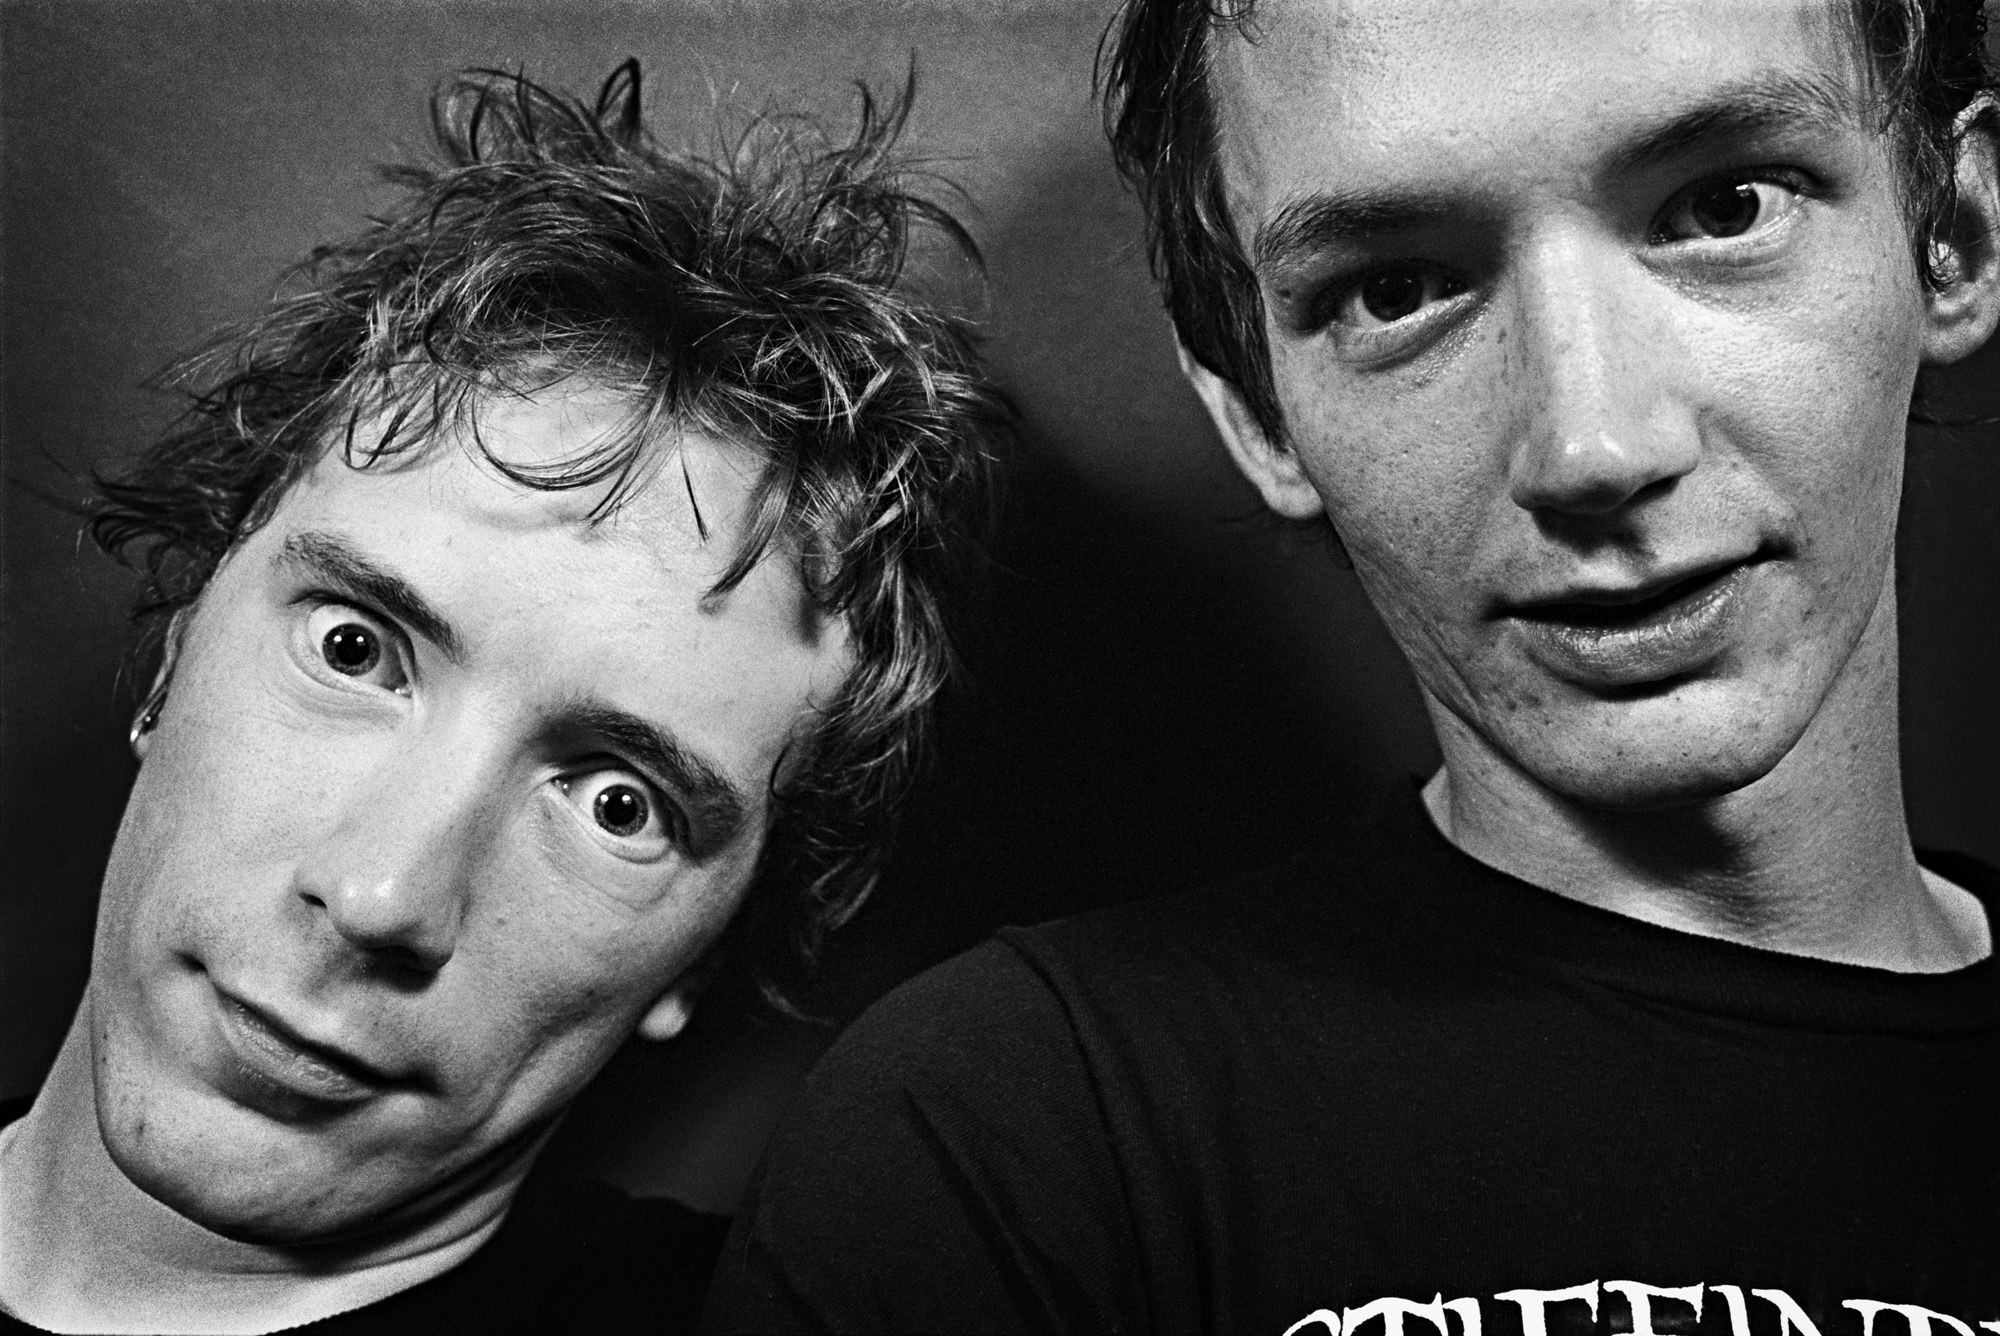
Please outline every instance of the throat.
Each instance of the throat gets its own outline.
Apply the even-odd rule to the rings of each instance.
[[[1783,818],[1767,809],[1768,795],[1746,790],[1682,809],[1636,813],[1594,811],[1564,802],[1546,790],[1510,793],[1455,780],[1442,769],[1424,788],[1424,804],[1439,833],[1463,852],[1506,874],[1574,900],[1666,928],[1779,952],[1906,973],[1937,973],[1960,969],[1991,954],[1991,936],[1984,907],[1971,893],[1918,866],[1897,805],[1868,817],[1811,821]]]

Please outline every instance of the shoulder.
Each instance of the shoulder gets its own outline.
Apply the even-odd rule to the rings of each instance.
[[[772,1139],[717,1273],[705,1329],[716,1332],[1119,1329],[1101,1318],[1118,1307],[1094,1293],[1094,1278],[1126,1276],[1129,1250],[1118,1168],[1061,998],[1020,952],[993,940],[912,980],[885,997],[853,1024],[810,1074]]]
[[[1990,916],[2000,911],[2000,870],[1977,857],[1962,852],[1921,848],[1916,852],[1921,865],[1974,895],[1986,908]]]
[[[807,1179],[836,1164],[850,1181],[873,1175],[892,1184],[911,1155],[992,1166],[1068,1153],[1079,1163],[1101,1165],[1122,1109],[1151,1100],[1158,1084],[1206,1065],[1203,1055],[1261,1017],[1286,1014],[1299,988],[1355,987],[1358,962],[1372,953],[1353,934],[1367,917],[1336,860],[1316,853],[1200,888],[1027,928],[1013,928],[891,990],[847,1029],[807,1078],[776,1144]]]
[[[1229,986],[1231,979],[1281,967],[1309,926],[1318,877],[1311,859],[1299,859],[1275,869],[1040,925],[1004,928],[986,942],[908,980],[881,998],[847,1029],[808,1081],[809,1092],[822,1093],[888,1083],[900,1089],[937,1080],[956,1086],[1005,1083],[1022,1064],[1044,1072],[1076,1069],[1079,1038],[1118,1011],[1144,1012],[1164,995]],[[1020,1092],[1007,1089],[1010,1105]]]
[[[993,939],[906,982],[879,1000],[845,1031],[806,1079],[785,1133],[800,1155],[814,1163],[853,1162],[855,1156],[893,1155],[905,1148],[878,1133],[895,1126],[920,1141],[999,1138],[1041,1115],[1060,1121],[1080,1088],[1082,1073],[1064,999],[1036,958],[1017,941]],[[849,1130],[874,1133],[861,1142],[848,1137]]]
[[[1210,1138],[1202,1117],[1241,1105],[1239,1055],[1270,1055],[1269,1028],[1307,1014],[1298,989],[1351,974],[1370,894],[1343,884],[1373,857],[1349,844],[1331,862],[1317,853],[1205,887],[1030,928],[1015,928],[895,988],[852,1025],[810,1074],[772,1141],[719,1269],[708,1321],[712,1332],[839,1330],[1150,1330],[1160,1325],[1140,1282],[1147,1230],[1172,1235],[1180,1184]]]
[[[1423,839],[1407,795],[1358,814],[1311,848],[1266,867],[1067,919],[1002,930],[986,943],[917,976],[886,995],[843,1035],[807,1085],[820,1096],[869,1088],[900,1091],[934,1082],[960,1090],[990,1089],[1018,1109],[1021,1076],[1032,1071],[1043,1088],[1054,1078],[1100,1079],[1104,1050],[1134,1043],[1199,1043],[1217,1020],[1299,992],[1371,994],[1385,978],[1436,952],[1433,916],[1423,907],[1427,890],[1457,869],[1417,855]]]

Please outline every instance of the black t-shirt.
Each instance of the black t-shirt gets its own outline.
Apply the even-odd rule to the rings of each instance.
[[[519,1333],[649,1333],[666,1336],[692,1331],[728,1221],[663,1198],[635,1198],[602,1183],[529,1175],[500,1229],[461,1264],[427,1281],[363,1307],[286,1330],[308,1336],[382,1336],[386,1334]],[[0,1127],[26,1113],[28,1100],[0,1103]],[[0,1332],[39,1330],[0,1312]]]
[[[1338,1336],[1526,1336],[1588,1330],[1761,1336],[1974,1336],[2000,1328],[2000,965],[1993,958],[1948,974],[1912,975],[1785,955],[1657,927],[1543,891],[1471,860],[1437,834],[1412,793],[1403,795],[1332,848],[1254,878],[1030,930],[1014,930],[899,989],[854,1026],[812,1076],[773,1146],[719,1268],[704,1331],[1328,1332]],[[1972,860],[1927,856],[1928,865],[2000,905],[2000,877]]]

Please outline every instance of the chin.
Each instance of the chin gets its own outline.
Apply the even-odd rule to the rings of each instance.
[[[367,1217],[357,1219],[354,1210],[313,1198],[318,1194],[298,1192],[298,1184],[259,1178],[247,1182],[226,1174],[197,1184],[182,1176],[155,1183],[133,1180],[173,1210],[216,1234],[241,1243],[291,1249],[329,1245],[367,1232]]]
[[[120,1171],[141,1191],[201,1227],[235,1241],[284,1247],[323,1243],[366,1231],[383,1208],[367,1200],[363,1177],[329,1162],[328,1157],[258,1125],[255,1116],[186,1091],[155,1091],[150,1099],[106,1101],[100,1089],[100,1130],[107,1153]]]
[[[1623,704],[1515,739],[1505,748],[1527,774],[1551,792],[1579,806],[1609,811],[1638,812],[1683,809],[1709,803],[1752,786],[1771,774],[1797,746],[1811,717],[1791,721],[1740,702],[1660,699],[1652,702]],[[1734,705],[1740,708],[1699,708],[1703,705]]]
[[[1547,788],[1576,804],[1608,811],[1631,812],[1664,811],[1698,806],[1725,797],[1757,783],[1775,769],[1783,754],[1773,757],[1714,756],[1701,758],[1680,753],[1662,757],[1613,756],[1607,763],[1574,762],[1529,772]]]

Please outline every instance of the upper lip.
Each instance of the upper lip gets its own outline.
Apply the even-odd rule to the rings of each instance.
[[[236,1007],[288,1044],[338,1072],[370,1085],[387,1086],[402,1084],[404,1080],[341,1047],[309,1038],[268,1010],[220,987],[216,990],[226,1005]]]
[[[1632,584],[1613,585],[1581,583],[1503,601],[1502,615],[1549,618],[1586,610],[1632,609],[1634,605],[1656,602],[1666,604],[1755,559],[1757,554],[1693,563],[1657,573]]]

